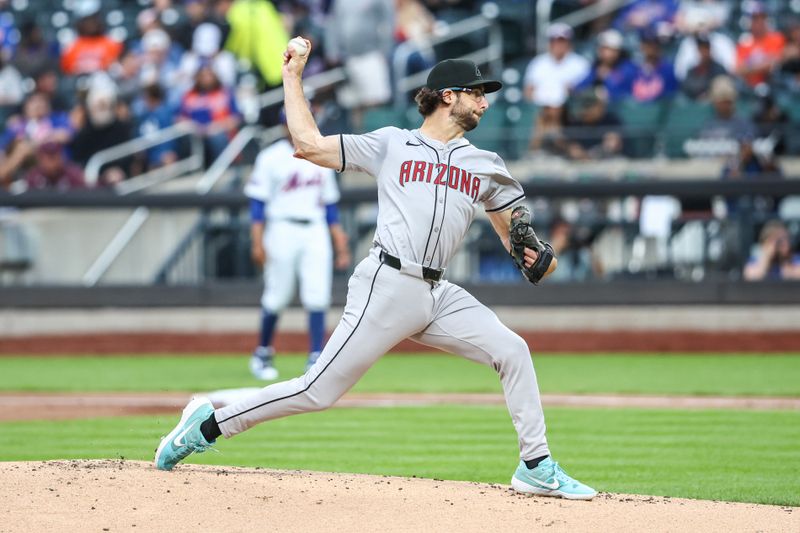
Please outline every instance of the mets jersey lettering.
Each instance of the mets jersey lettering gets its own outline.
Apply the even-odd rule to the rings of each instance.
[[[252,173],[245,187],[244,191],[247,196],[265,202],[267,222],[285,219],[303,219],[320,223],[325,221],[326,205],[337,203],[340,197],[335,175],[332,170],[320,167],[308,161],[293,157],[294,149],[287,139],[282,139],[263,150],[256,159]]]

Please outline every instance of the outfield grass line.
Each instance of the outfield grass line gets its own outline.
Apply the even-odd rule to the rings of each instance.
[[[624,355],[559,356],[536,355],[533,359],[542,393],[595,394],[629,394],[723,396],[800,397],[800,354],[789,355],[738,355],[734,357],[711,355]],[[85,356],[81,357],[5,357],[0,360],[0,391],[62,392],[75,391],[189,391],[260,386],[264,384],[250,377],[246,357],[161,357],[139,356],[106,358]],[[416,355],[383,356],[355,387],[353,392],[501,393],[498,376],[490,368],[453,356]],[[280,357],[275,360],[283,380],[302,374],[305,359],[297,357]]]
[[[7,420],[89,418],[100,416],[128,416],[144,414],[177,413],[189,399],[189,393],[66,393],[45,393],[33,394],[0,392],[0,420]],[[622,408],[681,410],[689,408],[697,410],[745,410],[768,411],[779,410],[800,411],[800,399],[776,398],[691,398],[685,397],[617,395],[553,395],[544,394],[541,398],[546,412],[557,407],[580,408],[595,408],[612,410]],[[343,410],[364,408],[427,407],[441,405],[474,406],[479,409],[488,407],[505,406],[504,396],[497,394],[470,395],[447,393],[442,394],[414,393],[390,394],[368,394],[350,393],[337,402],[335,408]],[[228,402],[238,401],[253,393],[248,390],[246,395],[226,398]],[[657,427],[648,427],[650,432],[657,435],[661,429]],[[226,405],[215,401],[216,408]]]

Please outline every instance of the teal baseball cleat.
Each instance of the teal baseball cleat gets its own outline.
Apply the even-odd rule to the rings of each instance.
[[[210,401],[206,398],[194,398],[187,405],[177,426],[167,435],[163,438],[156,451],[155,458],[155,465],[158,470],[170,470],[179,462],[194,452],[201,453],[210,448],[216,441],[207,442],[200,431],[200,425],[213,414],[214,409]]]
[[[597,491],[572,478],[557,463],[547,456],[535,469],[528,469],[522,460],[514,473],[511,481],[512,487],[519,492],[548,496],[561,497],[566,499],[585,500],[590,500],[597,495]]]

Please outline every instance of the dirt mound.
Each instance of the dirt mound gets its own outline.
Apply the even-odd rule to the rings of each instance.
[[[344,474],[182,465],[173,472],[157,472],[149,463],[117,460],[0,463],[1,531],[15,532],[42,531],[306,531],[528,531],[545,527],[550,531],[800,531],[800,510],[794,508],[643,496],[602,494],[590,503],[517,495],[506,486],[475,483]]]

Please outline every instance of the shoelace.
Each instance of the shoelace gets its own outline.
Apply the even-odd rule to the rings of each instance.
[[[187,446],[192,452],[197,453],[203,453],[209,450],[213,451],[220,454],[220,451],[213,447],[213,443],[207,445],[200,443],[195,444],[187,444]]]
[[[554,462],[554,470],[553,477],[557,480],[562,483],[572,484],[576,484],[576,481],[573,479],[560,467],[558,462]]]

